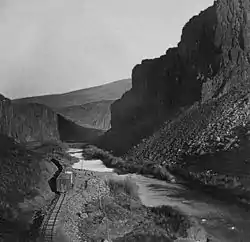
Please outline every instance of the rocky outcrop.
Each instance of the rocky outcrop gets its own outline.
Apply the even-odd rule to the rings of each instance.
[[[13,104],[10,100],[6,98],[2,98],[0,101],[0,133],[8,136],[13,138],[17,141],[22,143],[25,142],[39,141],[41,142],[50,141],[54,140],[55,141],[59,140],[59,136],[57,118],[57,114],[45,106],[40,104]]]
[[[204,102],[217,98],[227,93],[233,89],[248,85],[248,79],[250,72],[249,64],[250,58],[249,52],[250,48],[250,2],[246,0],[218,0],[213,5],[190,20],[183,28],[181,39],[177,47],[167,50],[166,54],[158,58],[150,60],[143,60],[141,64],[135,66],[132,72],[132,89],[123,95],[121,99],[113,103],[111,109],[111,129],[108,133],[107,136],[112,138],[111,143],[107,144],[107,139],[104,140],[107,147],[123,152],[127,150],[131,144],[135,143],[147,133],[146,131],[157,124],[171,117],[173,112],[184,106],[188,106],[197,101]],[[117,137],[121,138],[125,141],[120,145],[123,148],[117,147]],[[136,138],[132,138],[133,135],[136,129]]]
[[[14,103],[10,100],[6,98],[2,98],[0,102],[0,133],[8,136],[14,138],[16,142],[23,143],[36,143],[40,144],[42,143],[54,141],[58,142],[62,141],[79,142],[89,142],[96,138],[103,133],[101,130],[90,128],[81,127],[75,123],[50,109],[50,108],[42,104],[32,103],[24,104]]]

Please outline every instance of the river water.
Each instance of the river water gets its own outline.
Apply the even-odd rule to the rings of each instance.
[[[196,218],[213,239],[212,241],[225,242],[250,242],[250,211],[233,204],[234,203],[220,201],[203,192],[189,189],[183,184],[174,184],[136,174],[129,174],[127,175],[123,175],[124,177],[129,175],[136,183],[139,187],[139,195],[143,204],[147,206],[154,206],[167,205],[175,208],[188,216]],[[74,164],[72,168],[112,173],[112,175],[117,176],[112,169],[106,167],[101,160],[84,160],[82,156],[82,149],[69,149],[69,154],[80,159],[79,162]]]

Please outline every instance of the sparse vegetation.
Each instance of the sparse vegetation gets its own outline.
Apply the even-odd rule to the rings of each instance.
[[[193,179],[207,185],[218,186],[221,188],[230,189],[230,193],[234,188],[236,194],[241,193],[245,195],[249,190],[248,186],[249,182],[248,163],[249,149],[248,145],[250,124],[249,123],[249,104],[250,106],[249,91],[246,89],[232,91],[218,99],[202,104],[195,104],[176,119],[170,122],[166,122],[159,131],[155,132],[152,136],[145,140],[140,144],[129,151],[123,158],[127,160],[130,159],[134,165],[145,166],[145,160],[149,160],[153,163],[161,165],[175,174],[180,175],[189,180]]]
[[[107,151],[105,151],[95,146],[91,145],[85,145],[83,148],[83,157],[87,160],[95,159],[99,159],[103,161],[104,164],[108,167],[118,167],[125,162],[124,161],[122,158],[114,156],[113,154]]]
[[[50,161],[50,158],[54,155],[60,156],[60,151],[63,155],[62,149],[59,145],[53,144],[46,144],[31,150],[21,144],[17,144],[14,140],[4,135],[0,135],[0,185],[1,183],[0,190],[0,242],[2,237],[4,241],[21,241],[18,239],[23,239],[23,241],[34,241],[32,237],[39,226],[39,220],[41,223],[42,212],[46,207],[47,202],[49,202],[53,195],[49,186],[48,181],[57,169]]]
[[[168,242],[172,241],[171,236],[175,238],[182,234],[185,239],[185,232],[181,230],[184,226],[185,218],[177,212],[170,208],[166,208],[161,212],[161,216],[167,215],[166,219],[161,219],[165,224],[156,223],[159,215],[154,211],[143,206],[138,198],[132,198],[129,191],[134,191],[134,185],[126,180],[122,182],[115,179],[110,182],[104,182],[102,177],[98,176],[93,176],[92,172],[86,171],[78,173],[76,187],[74,187],[73,193],[69,194],[66,212],[65,210],[64,226],[63,230],[68,238],[75,238],[78,233],[81,238],[75,241],[100,241],[104,240],[120,242],[125,241],[145,241],[152,242],[157,241]],[[85,179],[88,179],[88,188],[84,188]],[[131,205],[131,200],[138,206]],[[73,223],[75,227],[72,228]]]
[[[132,181],[131,178],[127,177],[123,178],[119,177],[110,177],[106,182],[112,192],[117,193],[124,192],[130,196],[136,198],[138,198],[138,187],[135,182]]]

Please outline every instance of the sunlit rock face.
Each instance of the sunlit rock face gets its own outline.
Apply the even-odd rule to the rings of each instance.
[[[44,105],[38,104],[13,104],[9,99],[5,98],[1,95],[0,98],[0,133],[13,137],[16,141],[21,142],[27,142],[38,141],[43,142],[55,140],[59,139],[57,116],[58,115]]]
[[[159,121],[167,119],[172,111],[184,106],[190,105],[197,101],[204,102],[221,96],[233,89],[248,85],[249,75],[250,70],[249,65],[250,57],[249,53],[250,43],[250,1],[246,0],[218,0],[210,7],[198,15],[193,17],[183,28],[181,39],[177,47],[168,49],[165,54],[158,58],[147,60],[143,60],[142,63],[135,66],[132,72],[132,89],[124,94],[122,98],[113,103],[111,107],[111,129],[108,133],[107,137],[111,137],[115,142],[109,141],[109,145],[113,148],[117,148],[117,138],[121,136],[124,140],[122,149],[126,150],[131,144],[136,142],[132,136],[139,140],[149,130]]]

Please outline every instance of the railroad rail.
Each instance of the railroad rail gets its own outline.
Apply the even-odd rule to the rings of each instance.
[[[55,227],[57,223],[58,216],[60,212],[62,206],[66,195],[66,193],[59,193],[61,194],[56,194],[56,196],[50,207],[50,208],[47,214],[46,214],[41,226],[41,236],[44,240],[42,241],[47,242],[52,242],[54,238],[55,234]]]

